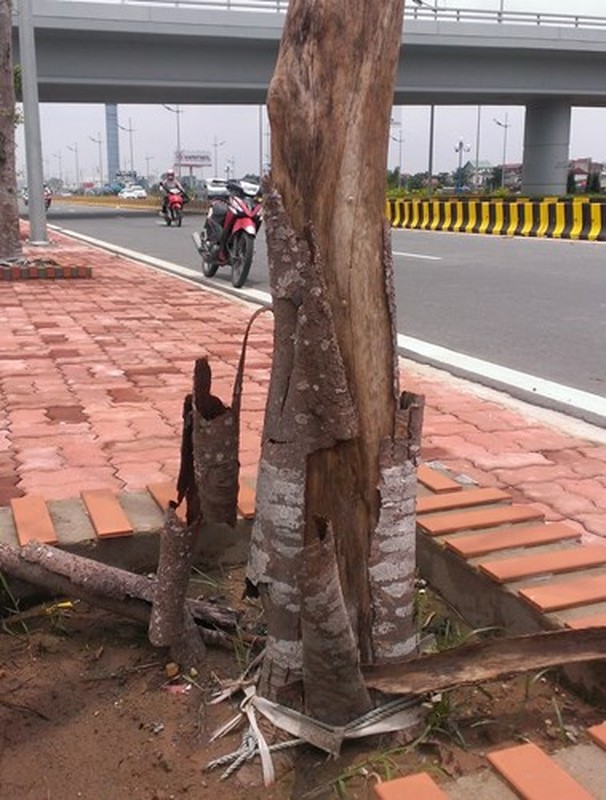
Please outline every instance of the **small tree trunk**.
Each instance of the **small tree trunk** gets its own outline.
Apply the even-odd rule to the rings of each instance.
[[[199,670],[204,660],[205,648],[189,610],[185,604],[187,590],[193,558],[193,547],[196,525],[184,526],[177,518],[173,508],[169,507],[166,514],[166,521],[161,534],[159,563],[149,630],[149,640],[156,647],[170,647],[172,658],[185,669],[193,667]]]
[[[19,228],[18,206],[16,190],[15,155],[15,98],[12,56],[12,3],[8,0],[0,0],[0,262],[18,258],[22,252]]]

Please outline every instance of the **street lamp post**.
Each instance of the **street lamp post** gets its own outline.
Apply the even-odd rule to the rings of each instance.
[[[399,185],[403,185],[403,145],[404,139],[402,133],[402,121],[391,119],[391,125],[398,128],[398,135],[396,136],[390,134],[390,138],[399,145],[398,163],[399,175]]]
[[[214,155],[214,167],[215,175],[218,175],[218,148],[226,144],[225,140],[219,142],[215,134],[213,143]]]
[[[182,158],[181,151],[180,115],[184,112],[179,105],[171,106],[163,104],[163,107],[176,115],[176,137],[177,135],[175,166],[177,176],[180,180],[181,174],[181,162]]]
[[[460,139],[454,149],[457,154],[458,152],[458,164],[457,183],[458,187],[462,185],[462,181],[463,153],[470,151],[470,146],[464,143],[463,139]]]
[[[145,157],[146,167],[146,176],[148,181],[149,181],[150,175],[150,163],[153,159],[153,156],[146,155]]]
[[[481,123],[481,117],[482,107],[478,105],[477,110],[476,139],[475,158],[475,188],[476,192],[479,191],[480,181],[479,169],[480,151]]]
[[[39,109],[37,63],[32,4],[31,0],[23,0],[18,4],[19,14],[19,43],[22,80],[26,165],[29,199],[30,240],[32,245],[48,245],[48,240],[43,193],[43,164]]]
[[[63,181],[62,159],[62,155],[60,151],[57,153],[52,155],[58,160],[59,175],[58,176],[60,184],[62,185]]]
[[[503,128],[503,151],[502,156],[501,179],[501,187],[505,188],[505,170],[507,146],[507,133],[511,123],[508,123],[508,113],[505,113],[504,122],[493,117],[493,121],[500,127]]]
[[[67,149],[74,153],[75,159],[75,189],[79,188],[80,184],[80,174],[79,163],[78,146],[75,142],[73,146],[67,145]]]
[[[131,176],[134,180],[135,171],[134,170],[133,143],[133,139],[132,135],[135,130],[132,126],[132,121],[129,117],[129,127],[123,126],[118,123],[118,128],[128,133],[129,135],[129,142],[130,164],[130,168]]]
[[[92,136],[88,136],[90,140],[98,145],[98,152],[99,164],[98,168],[99,172],[99,186],[102,187],[103,185],[102,160],[102,141],[100,131],[96,138]]]

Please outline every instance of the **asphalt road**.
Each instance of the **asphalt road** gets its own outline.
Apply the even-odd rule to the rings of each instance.
[[[495,365],[598,396],[601,411],[606,421],[606,244],[484,236],[433,232],[394,230],[392,235],[399,334]],[[48,223],[199,271],[200,263],[190,235],[201,225],[202,216],[186,215],[182,229],[167,228],[156,213],[87,207],[56,203],[51,209]],[[260,235],[247,288],[268,291],[265,240]],[[230,287],[229,273],[220,271],[212,283]]]

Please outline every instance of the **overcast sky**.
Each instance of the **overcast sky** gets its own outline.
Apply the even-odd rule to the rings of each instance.
[[[267,163],[269,147],[267,116],[256,106],[181,106],[179,117],[181,149],[209,151],[214,166],[204,169],[204,176],[224,175],[227,165],[239,176],[259,172],[262,140],[263,161]],[[62,176],[66,183],[74,183],[76,168],[76,151],[81,180],[97,179],[99,174],[99,147],[92,139],[102,138],[103,177],[107,178],[105,142],[105,109],[103,105],[63,104],[42,104],[40,113],[45,178]],[[177,115],[160,106],[119,105],[119,124],[133,132],[120,130],[120,160],[122,169],[131,169],[131,140],[134,166],[139,174],[156,176],[171,165],[177,138]],[[476,160],[478,107],[438,107],[435,112],[434,171],[453,171],[458,165],[458,155],[454,148],[463,140],[465,160]],[[401,154],[404,172],[413,173],[427,170],[429,114],[428,107],[394,107],[393,119],[403,124],[392,126],[388,165],[391,169],[399,164]],[[522,161],[524,107],[484,107],[480,111],[479,160],[498,164],[502,162],[505,130],[493,121],[507,122],[506,162]],[[545,13],[559,13],[606,17],[606,0],[488,0],[436,0],[440,9],[467,8]],[[570,158],[587,157],[606,162],[606,109],[572,109]],[[17,168],[24,170],[23,130],[18,130]],[[408,6],[413,6],[412,0],[406,0]]]

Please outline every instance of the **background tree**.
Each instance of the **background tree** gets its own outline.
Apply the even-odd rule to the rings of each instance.
[[[360,663],[381,663],[408,654],[415,645],[412,620],[415,473],[407,426],[415,414],[403,419],[399,407],[390,232],[385,219],[385,175],[394,79],[402,32],[403,0],[291,0],[267,104],[272,132],[272,173],[265,192],[265,215],[275,319],[274,352],[257,489],[257,508],[247,577],[261,595],[268,627],[268,643],[260,686],[262,695],[281,698],[290,685],[302,686],[305,705],[310,714],[337,725],[368,710],[371,702],[359,669]]]
[[[588,175],[587,182],[587,187],[586,191],[589,193],[601,193],[601,175],[597,172],[592,172]]]
[[[12,260],[19,257],[22,251],[19,228],[18,206],[16,188],[15,155],[15,94],[12,58],[12,22],[11,3],[7,0],[0,0],[0,261]]]
[[[566,191],[567,194],[575,194],[577,189],[576,184],[575,174],[574,174],[573,170],[569,170],[567,174],[567,178]]]

